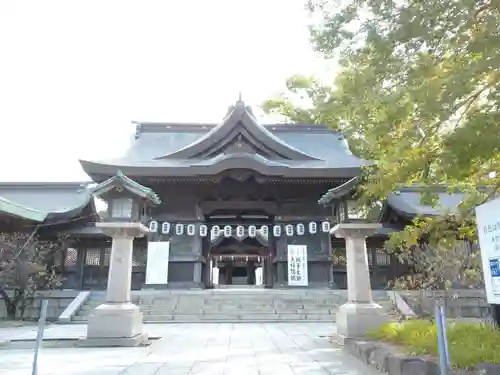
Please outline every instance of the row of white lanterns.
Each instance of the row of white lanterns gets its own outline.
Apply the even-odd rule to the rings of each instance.
[[[198,234],[202,237],[208,236],[208,226],[204,224],[199,225],[195,224],[172,224],[168,222],[162,222],[161,227],[157,221],[151,221],[149,225],[149,231],[156,234],[159,230],[163,234],[171,234],[172,230],[175,235],[183,235],[194,236]],[[272,226],[272,230],[273,236],[278,237],[282,236],[282,228],[287,236],[302,235],[306,235],[306,224],[298,223],[300,224],[286,224],[283,229],[281,225],[276,225]],[[211,236],[216,237],[223,235],[226,237],[231,237],[233,232],[233,226],[227,225],[222,227],[215,225],[210,229]],[[263,225],[258,228],[256,225],[248,225],[248,237],[255,237],[259,233],[266,238],[269,234],[270,226]],[[318,225],[315,221],[308,223],[308,232],[315,235],[318,231]],[[320,230],[325,233],[330,233],[330,223],[327,221],[322,221]],[[242,224],[236,227],[236,237],[244,237],[245,233],[245,228]]]

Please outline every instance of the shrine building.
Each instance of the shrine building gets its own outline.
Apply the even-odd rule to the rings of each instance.
[[[112,241],[94,224],[100,220],[92,194],[92,184],[100,183],[114,176],[130,179],[153,190],[161,201],[149,214],[148,223],[150,234],[134,241],[132,289],[159,288],[204,288],[251,285],[272,288],[297,287],[346,289],[345,239],[331,237],[330,229],[337,221],[349,219],[349,209],[363,167],[368,163],[352,154],[347,141],[341,134],[321,125],[295,124],[259,124],[249,107],[239,100],[228,111],[219,124],[161,123],[137,122],[134,142],[124,155],[116,159],[100,161],[80,160],[81,166],[93,182],[71,183],[0,183],[0,233],[21,231],[36,235],[40,239],[64,238],[62,249],[56,253],[53,261],[58,271],[64,275],[64,288],[83,290],[106,289]],[[373,288],[385,288],[388,281],[408,270],[384,250],[384,243],[390,233],[401,229],[418,214],[435,215],[437,209],[421,204],[419,188],[411,187],[392,193],[383,205],[377,218],[383,225],[379,232],[367,239],[367,253]],[[462,197],[458,194],[450,196],[444,190],[439,198],[449,207],[456,206]]]

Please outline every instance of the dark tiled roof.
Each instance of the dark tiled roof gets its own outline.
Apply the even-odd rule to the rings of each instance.
[[[426,192],[430,192],[430,188],[422,186],[413,186],[411,187],[403,187],[392,193],[390,193],[387,199],[387,204],[393,209],[404,217],[411,218],[419,215],[428,216],[437,216],[442,214],[455,212],[460,203],[464,198],[464,193],[460,192],[455,192],[451,193],[447,191],[446,186],[439,189],[433,188],[432,194],[437,194],[437,201],[435,205],[430,205],[422,203],[422,194]]]
[[[103,192],[108,191],[117,185],[123,186],[126,189],[148,200],[154,204],[159,204],[162,202],[158,196],[152,189],[142,185],[124,175],[122,171],[118,170],[115,176],[99,184],[92,189],[92,194],[99,196]]]
[[[328,205],[336,199],[339,199],[350,194],[359,184],[359,176],[356,176],[343,184],[339,186],[333,188],[328,191],[319,199],[318,203],[324,205]]]
[[[136,139],[132,146],[122,157],[104,161],[80,161],[84,169],[89,175],[114,175],[119,168],[128,176],[162,175],[185,176],[216,173],[220,169],[226,169],[231,164],[243,163],[242,168],[249,167],[263,173],[278,176],[327,178],[332,177],[351,178],[358,175],[362,166],[368,164],[351,153],[344,137],[339,133],[320,125],[282,124],[259,125],[251,113],[242,103],[237,104],[220,124],[137,123]],[[271,158],[257,152],[228,152],[222,148],[216,149],[221,144],[225,144],[239,136],[245,139],[250,138],[249,142],[274,154]]]
[[[81,212],[86,206],[92,203],[90,191],[87,187],[88,182],[64,183],[41,182],[31,183],[10,182],[8,183],[0,183],[0,211],[15,216],[35,221],[40,222],[53,218],[70,218],[75,216]]]

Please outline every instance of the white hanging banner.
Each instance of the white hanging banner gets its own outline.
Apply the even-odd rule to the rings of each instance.
[[[210,234],[210,240],[213,241],[217,239],[220,235],[221,230],[219,226],[218,225],[214,225],[211,229]]]
[[[156,221],[151,221],[149,225],[149,231],[155,233],[158,231],[158,222]]]
[[[323,221],[321,227],[322,225],[322,231],[328,233],[330,232],[330,222],[326,221]]]
[[[263,268],[261,267],[259,267],[255,269],[255,285],[263,285]]]
[[[245,233],[245,231],[244,226],[240,225],[238,226],[237,226],[236,230],[236,234],[237,238],[242,239],[244,237]]]
[[[296,225],[296,231],[298,235],[304,235],[305,233],[305,228],[304,224],[300,223]]]
[[[184,225],[182,224],[176,224],[175,229],[176,236],[177,235],[183,235],[184,231]]]
[[[292,236],[296,235],[315,234],[319,232],[329,233],[331,226],[330,222],[325,220],[319,223],[313,222],[292,224],[282,225],[276,224],[271,227],[266,225],[259,226],[250,224],[247,228],[249,237],[255,237],[258,233],[266,238],[271,231],[274,237],[278,237],[283,235]],[[155,233],[159,231],[163,234],[170,234],[195,236],[198,230],[196,224],[171,223],[167,222],[159,223],[156,221],[149,222],[149,229],[151,233]],[[229,237],[233,235],[233,228],[230,224],[222,227],[218,225],[214,225],[210,232],[211,237],[215,238],[222,235]],[[235,227],[236,238],[243,238],[245,235],[245,228],[242,224]],[[200,236],[204,237],[208,235],[208,226],[201,223],[199,231]]]
[[[168,283],[168,274],[169,254],[170,242],[167,241],[163,242],[148,242],[147,253],[146,278],[146,284],[160,285]]]
[[[308,280],[307,257],[307,245],[287,245],[288,259],[288,285],[293,286],[308,286]]]
[[[166,222],[161,225],[161,232],[164,234],[169,234],[170,232],[170,223],[169,223]]]
[[[208,229],[207,225],[203,224],[201,224],[199,230],[201,238],[202,237],[206,237],[208,233]]]
[[[196,225],[194,224],[188,224],[187,227],[187,235],[192,236],[194,236],[196,233]]]
[[[316,234],[317,232],[317,223],[315,222],[310,222],[309,225],[309,233],[312,234]]]
[[[248,228],[248,233],[249,237],[255,237],[256,235],[257,230],[255,225],[250,225]]]
[[[219,268],[217,267],[213,267],[212,270],[212,284],[214,285],[218,285],[219,283]]]
[[[219,226],[218,225],[214,225],[211,230],[211,233],[213,237],[218,237],[220,234],[220,230],[221,230]]]

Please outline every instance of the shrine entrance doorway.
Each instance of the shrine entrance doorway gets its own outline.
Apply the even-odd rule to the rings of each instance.
[[[270,256],[270,251],[263,240],[258,237],[239,239],[231,237],[224,238],[210,249],[209,255],[211,267],[211,274],[210,281],[212,286],[217,286],[221,287],[228,286],[262,286],[264,283],[264,279],[266,263]]]

